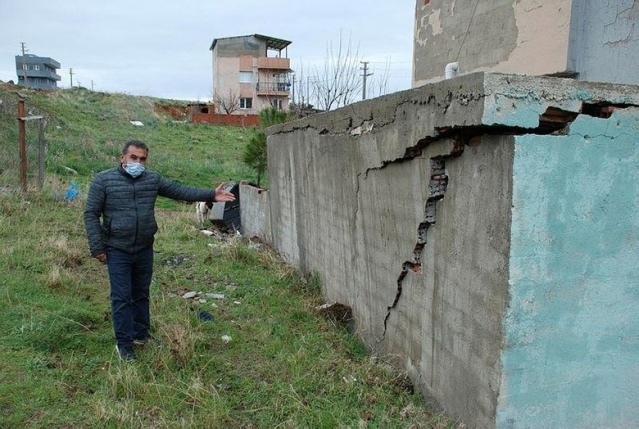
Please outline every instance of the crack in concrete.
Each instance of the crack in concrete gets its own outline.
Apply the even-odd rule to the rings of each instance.
[[[559,135],[567,133],[570,124],[580,115],[586,115],[608,119],[614,109],[621,109],[631,106],[627,104],[601,104],[583,103],[580,112],[568,111],[552,106],[539,115],[539,125],[536,129],[497,124],[493,125],[479,125],[456,127],[435,127],[432,135],[422,138],[414,145],[406,148],[403,155],[395,159],[382,161],[380,165],[368,168],[357,175],[356,197],[359,202],[360,185],[362,180],[366,180],[370,171],[381,170],[392,164],[406,162],[422,156],[423,150],[432,143],[448,138],[454,142],[453,147],[448,154],[430,158],[431,176],[429,186],[430,194],[425,202],[423,219],[417,227],[416,240],[411,257],[403,262],[396,282],[397,288],[392,304],[388,306],[384,322],[384,329],[379,342],[384,341],[387,330],[387,323],[393,309],[397,306],[403,291],[403,282],[410,271],[422,273],[422,255],[427,242],[428,231],[435,224],[438,202],[444,198],[448,184],[448,176],[446,172],[446,160],[460,156],[463,152],[465,145],[474,145],[479,136],[492,134],[513,135],[537,134],[541,135],[552,134]],[[325,126],[321,129],[306,123],[304,126],[295,126],[288,130],[274,132],[278,134],[313,129],[321,135],[332,134]],[[450,91],[442,102],[436,102],[437,107],[445,112],[453,101]],[[368,118],[379,130],[387,124],[382,121],[375,123],[373,118]],[[429,104],[437,100],[432,96],[426,100],[422,100],[420,104]],[[401,106],[397,106],[389,123],[396,119]],[[354,215],[356,223],[360,207],[357,203]],[[463,100],[467,103],[479,97],[471,96]],[[353,122],[352,116],[348,125],[352,130]],[[412,103],[416,101],[407,101],[399,104]],[[439,291],[433,290],[434,296]],[[334,134],[344,135],[344,132]]]
[[[384,321],[384,330],[381,337],[380,342],[384,341],[387,330],[387,323],[392,311],[396,307],[403,292],[403,283],[409,271],[417,273],[422,273],[422,254],[427,242],[427,234],[430,228],[436,224],[437,203],[443,199],[447,190],[449,179],[446,169],[446,160],[463,155],[465,145],[478,145],[477,138],[483,134],[501,134],[520,135],[533,133],[542,135],[551,134],[564,134],[572,122],[578,117],[579,113],[566,111],[550,106],[545,112],[540,115],[540,126],[535,129],[526,129],[515,127],[493,126],[462,128],[457,130],[445,128],[436,129],[436,136],[423,138],[414,146],[407,148],[404,156],[392,161],[384,161],[380,167],[367,169],[366,176],[370,170],[381,169],[396,162],[405,162],[420,156],[424,148],[433,142],[445,138],[451,138],[454,142],[452,150],[447,154],[430,158],[431,176],[429,186],[430,194],[425,203],[423,220],[418,224],[416,241],[411,259],[404,261],[396,282],[397,290],[392,304],[387,307],[387,311]],[[599,117],[606,117],[609,105],[584,108],[582,114]],[[434,290],[432,295],[436,295],[438,291]],[[617,104],[616,108],[622,107]]]
[[[461,156],[463,152],[464,145],[456,141],[453,150],[448,154],[430,158],[430,172],[429,195],[425,203],[423,220],[418,224],[416,243],[414,247],[411,259],[404,262],[397,280],[397,290],[392,305],[387,308],[387,313],[384,319],[384,330],[381,341],[384,340],[387,328],[387,322],[392,310],[396,307],[403,292],[403,282],[409,271],[409,270],[418,274],[422,272],[422,254],[427,242],[427,234],[430,227],[436,223],[437,203],[444,198],[447,188],[449,179],[446,170],[446,160],[450,158]]]

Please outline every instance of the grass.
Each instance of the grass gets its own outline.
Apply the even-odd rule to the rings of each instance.
[[[121,95],[97,95],[74,90],[57,93],[33,93],[30,98],[42,97],[35,106],[55,118],[48,126],[47,180],[43,189],[37,192],[31,175],[29,193],[16,192],[11,150],[3,144],[4,173],[0,174],[0,344],[0,427],[124,427],[247,428],[308,427],[345,428],[349,427],[452,428],[456,424],[430,409],[413,389],[405,375],[380,358],[372,357],[363,343],[338,324],[319,315],[313,309],[322,303],[320,281],[282,262],[269,246],[236,236],[201,234],[191,206],[166,202],[157,212],[160,229],[157,235],[152,302],[153,331],[160,344],[139,349],[136,363],[121,362],[116,358],[109,309],[109,286],[105,267],[89,257],[82,217],[86,187],[93,172],[110,165],[121,140],[127,139],[129,131],[143,133],[151,145],[153,163],[160,172],[204,186],[232,175],[233,180],[248,179],[238,162],[240,143],[246,136],[243,130],[176,124],[147,112],[147,101]],[[56,197],[72,178],[80,184],[81,196],[70,204]],[[153,122],[153,130],[132,130],[122,116],[129,108],[136,119]],[[11,140],[9,120],[16,121],[8,115],[0,116],[2,139]],[[102,114],[112,126],[92,125]],[[200,292],[199,299],[182,298],[186,291]],[[77,175],[58,169],[59,164],[76,169]],[[200,311],[213,315],[212,322],[201,319]],[[52,123],[64,123],[65,132],[53,128]],[[76,119],[69,111],[86,111]],[[198,151],[184,141],[197,142]],[[207,144],[216,135],[216,144]]]

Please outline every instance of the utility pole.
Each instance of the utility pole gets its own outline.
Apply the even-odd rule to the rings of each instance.
[[[26,70],[27,69],[26,62],[26,52],[28,52],[29,51],[25,49],[26,44],[25,42],[21,42],[22,54],[22,66],[24,85],[26,87],[28,87],[28,80]]]
[[[69,69],[70,79],[70,85],[72,89],[73,87],[73,72],[72,68]]]
[[[294,105],[295,103],[295,82],[296,76],[293,72],[292,75],[292,101]]]
[[[363,85],[362,87],[363,91],[362,96],[362,100],[365,100],[367,96],[366,91],[367,85],[366,87],[367,77],[372,75],[374,73],[367,73],[368,67],[368,61],[362,61],[363,67],[361,70],[363,70]]]
[[[27,193],[27,163],[26,140],[26,129],[25,116],[26,118],[24,99],[18,94],[19,97],[18,104],[19,138],[19,147],[20,169],[20,179],[22,191]]]

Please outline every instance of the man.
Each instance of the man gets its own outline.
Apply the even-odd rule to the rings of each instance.
[[[158,229],[154,213],[155,202],[158,195],[177,200],[192,201],[232,201],[236,198],[221,185],[214,190],[184,186],[166,179],[156,172],[145,170],[149,150],[146,144],[135,139],[123,145],[118,166],[98,173],[91,183],[87,199],[84,218],[91,255],[108,267],[111,288],[110,295],[113,324],[116,340],[116,348],[120,358],[126,360],[136,360],[133,344],[142,344],[151,338],[150,329],[149,290],[153,272],[153,250],[154,236]]]

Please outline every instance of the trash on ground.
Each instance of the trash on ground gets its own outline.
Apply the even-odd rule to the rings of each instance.
[[[199,311],[198,314],[199,319],[206,322],[215,320],[212,314],[206,311]]]
[[[218,299],[220,300],[225,299],[225,295],[220,293],[207,293],[205,294],[206,298],[214,299]]]

